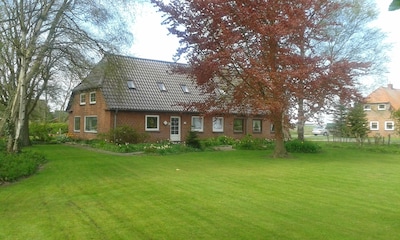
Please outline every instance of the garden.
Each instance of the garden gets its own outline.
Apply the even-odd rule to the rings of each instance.
[[[236,144],[232,151],[218,151],[208,147],[195,150],[180,144],[163,143],[153,144],[153,151],[145,152],[142,147],[141,153],[107,151],[95,146],[101,143],[47,144],[35,145],[24,150],[27,154],[36,154],[40,168],[36,175],[0,186],[0,239],[246,239],[397,239],[400,233],[400,194],[399,190],[400,178],[400,146],[360,146],[353,143],[314,142],[310,146],[319,146],[314,153],[299,153],[294,150],[287,159],[270,159],[273,143],[249,144],[253,139],[249,136],[243,149]],[[208,139],[210,147],[215,142],[232,143],[222,139]],[[296,146],[305,143],[291,143]]]

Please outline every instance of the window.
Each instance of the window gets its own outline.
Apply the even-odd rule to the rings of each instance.
[[[136,89],[136,86],[133,80],[128,80],[127,83],[128,88],[131,89]]]
[[[189,89],[187,85],[180,85],[183,92],[186,93],[190,93]]]
[[[145,118],[146,123],[145,128],[146,131],[159,131],[159,116],[157,115],[146,115]]]
[[[79,116],[75,116],[74,119],[74,132],[80,132],[80,123],[81,117]]]
[[[379,122],[377,121],[371,121],[370,124],[370,130],[379,130]]]
[[[237,133],[242,133],[244,130],[244,119],[234,119],[233,126],[233,131]]]
[[[379,104],[378,106],[378,110],[386,110],[386,105],[384,104]]]
[[[167,90],[164,83],[160,82],[157,82],[158,86],[160,90],[161,91],[163,92],[167,91]]]
[[[91,92],[90,95],[90,104],[95,104],[96,102],[96,92]]]
[[[213,117],[213,132],[223,132],[224,122],[224,121],[223,117]]]
[[[364,110],[366,111],[370,111],[371,110],[371,106],[369,105],[364,105]]]
[[[254,133],[260,133],[262,129],[262,121],[258,119],[254,120],[253,120],[252,124],[252,128]]]
[[[394,130],[394,122],[392,121],[386,121],[385,124],[385,130]]]
[[[203,125],[204,121],[203,117],[199,116],[192,116],[192,125],[191,127],[192,131],[203,132]]]
[[[80,105],[85,105],[86,103],[86,94],[85,93],[81,93],[80,96]]]
[[[86,116],[85,119],[85,132],[91,132],[96,133],[97,131],[97,116]]]
[[[270,127],[270,132],[273,133],[275,132],[275,128],[274,124],[271,124]]]

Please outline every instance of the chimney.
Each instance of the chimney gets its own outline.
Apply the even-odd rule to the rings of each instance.
[[[388,88],[390,89],[393,89],[393,84],[388,84]]]

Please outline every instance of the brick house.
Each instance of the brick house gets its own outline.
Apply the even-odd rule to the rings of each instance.
[[[249,116],[234,114],[224,114],[212,116],[193,111],[187,111],[177,103],[199,101],[205,97],[186,75],[171,73],[171,65],[178,64],[168,62],[144,59],[115,55],[106,55],[94,68],[88,76],[77,86],[73,89],[67,109],[69,116],[69,133],[80,139],[95,139],[99,133],[104,133],[119,126],[128,125],[140,132],[147,132],[151,141],[164,140],[168,139],[177,142],[185,140],[189,131],[197,131],[200,138],[206,138],[224,135],[239,139],[248,134],[261,138],[272,138],[273,134],[270,123],[261,116]]]
[[[392,84],[388,84],[387,87],[380,87],[367,96],[366,100],[364,104],[364,111],[366,112],[370,131],[369,136],[381,136],[386,137],[386,136],[395,134],[395,123],[391,116],[392,112],[400,109],[400,89],[394,89]]]

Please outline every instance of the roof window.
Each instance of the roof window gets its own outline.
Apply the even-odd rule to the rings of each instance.
[[[133,80],[128,80],[127,83],[129,89],[136,89],[136,86]]]
[[[158,88],[159,86],[160,91],[164,92],[167,91],[167,90],[164,83],[162,82],[157,82]]]
[[[182,84],[180,85],[183,92],[186,93],[190,93],[190,91],[187,85]]]

